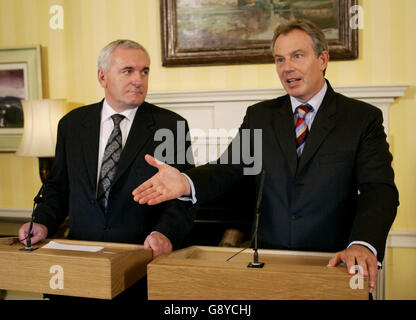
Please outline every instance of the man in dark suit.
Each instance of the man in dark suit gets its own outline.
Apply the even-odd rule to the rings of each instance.
[[[336,252],[328,266],[334,266],[344,261],[350,274],[355,273],[355,264],[362,268],[364,276],[368,276],[370,292],[374,290],[377,274],[377,269],[383,259],[387,235],[395,216],[398,204],[398,192],[394,183],[394,175],[391,165],[392,160],[382,123],[382,114],[379,109],[363,102],[348,98],[335,92],[324,76],[329,59],[328,46],[322,31],[307,20],[298,20],[279,26],[276,30],[272,45],[278,75],[287,95],[249,107],[240,130],[251,129],[262,128],[262,152],[260,159],[266,172],[259,231],[260,248],[272,248]],[[186,171],[186,176],[165,164],[156,163],[151,156],[146,156],[148,163],[160,169],[157,175],[133,191],[134,199],[140,203],[156,204],[166,200],[185,195],[192,196],[194,202],[201,203],[212,198],[238,182],[244,174],[244,164],[210,164]],[[235,139],[228,149],[228,159],[233,159],[232,146],[240,139]],[[253,148],[254,140],[250,139],[247,143]],[[260,179],[259,174],[255,179],[258,186]]]
[[[178,200],[169,201],[153,208],[138,204],[132,200],[131,193],[136,186],[152,176],[157,170],[148,166],[144,160],[145,154],[154,152],[160,142],[155,141],[154,136],[158,129],[171,130],[177,146],[179,122],[188,131],[186,120],[175,113],[158,107],[144,101],[147,93],[150,59],[145,49],[137,43],[129,40],[117,40],[103,48],[98,59],[98,81],[105,91],[105,99],[101,102],[76,109],[62,118],[59,124],[56,151],[56,163],[44,188],[43,195],[44,201],[38,205],[34,214],[34,218],[32,244],[49,236],[53,237],[60,225],[69,213],[69,239],[135,243],[144,243],[144,247],[153,249],[153,258],[172,251],[172,248],[178,248],[192,226],[194,216],[186,210],[190,207]],[[186,170],[194,166],[186,162],[179,163],[175,160],[186,150],[177,150],[172,164],[180,170]],[[25,239],[28,231],[28,223],[19,229],[19,239]],[[183,147],[190,148],[189,142]]]

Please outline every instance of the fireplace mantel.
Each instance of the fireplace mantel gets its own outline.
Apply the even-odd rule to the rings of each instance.
[[[233,89],[215,90],[181,91],[149,92],[146,100],[161,107],[174,111],[187,119],[192,133],[194,154],[200,148],[207,148],[207,156],[202,157],[195,156],[196,164],[199,165],[216,159],[226,147],[231,138],[227,139],[218,139],[208,136],[209,129],[224,129],[229,132],[239,127],[242,122],[245,113],[248,106],[264,100],[272,99],[285,94],[284,88],[270,88],[268,89]],[[403,96],[409,85],[403,84],[392,84],[388,85],[369,85],[335,86],[334,90],[349,97],[361,100],[376,106],[382,110],[384,121],[384,127],[388,136],[388,109],[395,99]],[[201,137],[200,132],[205,132]]]

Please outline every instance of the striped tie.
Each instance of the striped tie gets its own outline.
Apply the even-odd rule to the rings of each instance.
[[[299,159],[304,149],[304,148],[307,135],[308,135],[308,127],[306,121],[305,123],[305,118],[308,113],[314,108],[308,104],[304,105],[301,105],[296,108],[295,113],[296,115],[297,113],[297,120],[295,128],[296,138],[296,150],[298,157]]]
[[[101,168],[99,184],[98,191],[98,196],[97,200],[105,213],[107,212],[108,200],[109,192],[113,182],[116,173],[117,165],[119,161],[122,150],[122,136],[120,128],[120,123],[124,118],[124,116],[119,114],[115,114],[111,116],[114,123],[114,127],[109,138],[105,149]]]

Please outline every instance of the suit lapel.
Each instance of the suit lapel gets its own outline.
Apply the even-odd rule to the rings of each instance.
[[[92,110],[87,114],[82,123],[83,130],[81,134],[83,153],[85,161],[88,174],[88,178],[94,195],[96,188],[97,181],[98,159],[98,153],[100,132],[101,112],[103,100],[100,103],[96,104]]]
[[[334,117],[337,109],[336,106],[336,102],[335,93],[328,82],[328,87],[327,92],[324,98],[316,116],[314,120],[306,141],[305,147],[299,161],[298,172],[300,172],[303,168],[310,160],[316,152],[324,140],[332,130],[335,125]]]
[[[139,152],[145,145],[149,138],[151,138],[154,131],[154,121],[153,116],[150,109],[150,105],[145,102],[140,106],[139,106],[134,119],[124,148],[121,155],[119,163],[118,162],[117,172],[113,182],[115,184],[120,177],[131,164],[136,157]]]
[[[275,113],[273,117],[273,125],[275,133],[276,138],[279,144],[288,163],[293,176],[294,176],[296,172],[297,160],[296,147],[295,143],[296,139],[294,129],[294,118],[292,110],[289,96],[287,95],[283,103],[279,108],[275,109]]]

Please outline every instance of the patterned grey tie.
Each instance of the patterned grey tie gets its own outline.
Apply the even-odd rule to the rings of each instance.
[[[109,192],[113,182],[116,173],[117,165],[119,161],[122,150],[122,136],[120,128],[120,123],[125,117],[119,114],[115,114],[111,116],[114,123],[114,127],[109,138],[105,149],[101,168],[99,184],[98,189],[98,195],[97,199],[100,205],[105,213],[107,212],[108,200]]]

